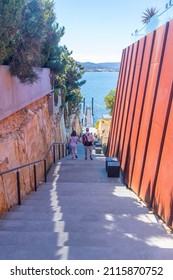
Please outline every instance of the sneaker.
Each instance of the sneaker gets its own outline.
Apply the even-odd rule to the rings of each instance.
[[[87,160],[87,157],[85,157],[85,160]]]
[[[76,156],[75,154],[75,158],[78,158],[77,154]]]
[[[92,156],[90,156],[90,159],[93,160]]]

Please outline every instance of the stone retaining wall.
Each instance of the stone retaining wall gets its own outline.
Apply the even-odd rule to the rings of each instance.
[[[20,110],[0,122],[0,172],[5,171],[24,164],[41,159],[44,157],[48,149],[53,142],[64,141],[65,139],[65,129],[63,117],[59,119],[56,114],[50,116],[48,108],[48,97],[46,96],[39,100]],[[6,175],[0,176],[0,214],[9,209],[12,205],[17,203],[17,196],[16,175],[15,171]],[[20,171],[21,185],[21,192],[22,198],[34,188],[33,167],[25,168]],[[43,180],[43,164],[37,164],[37,182]]]

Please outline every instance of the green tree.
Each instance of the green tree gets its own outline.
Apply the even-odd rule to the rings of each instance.
[[[45,40],[42,49],[43,63],[44,67],[46,67],[51,68],[51,69],[54,73],[58,73],[64,71],[64,66],[62,69],[61,54],[64,50],[67,47],[63,47],[59,45],[62,36],[64,35],[65,29],[64,27],[60,28],[58,23],[56,21],[56,16],[54,10],[54,1],[50,0],[44,0],[44,18],[46,23],[45,28]]]
[[[111,115],[112,115],[114,102],[115,99],[116,89],[115,90],[111,90],[105,97],[104,100],[106,105],[106,109],[111,111],[108,113]]]
[[[61,53],[61,58],[60,60],[63,71],[56,75],[55,86],[56,87],[60,88],[62,94],[62,98],[63,106],[65,107],[67,103],[68,110],[68,114],[70,115],[75,113],[78,114],[80,110],[80,105],[82,100],[82,96],[80,90],[81,86],[86,82],[85,80],[81,80],[82,76],[84,73],[84,68],[80,63],[75,61],[71,56],[71,53],[66,49],[68,48],[64,48]]]
[[[20,27],[20,25],[22,14],[22,9],[24,2],[24,0],[1,0],[0,3],[0,64],[2,64],[7,60],[8,60],[9,56],[12,55],[12,49],[11,45],[15,40],[16,33],[17,33]]]
[[[56,18],[54,10],[54,1],[50,0],[5,0],[0,2],[0,15],[1,13],[0,21],[0,63],[10,65],[10,70],[11,74],[18,77],[22,83],[31,83],[37,80],[38,76],[33,67],[43,66],[52,68],[57,73],[62,64],[59,61],[61,50],[59,43],[61,37],[64,33],[64,28],[59,28],[59,24],[55,22]]]
[[[36,0],[26,0],[22,10],[22,15],[20,24],[19,29],[16,34],[14,42],[12,43],[12,47],[13,53],[9,58],[8,63],[10,66],[10,71],[12,75],[16,75],[22,83],[31,83],[37,80],[38,76],[33,67],[42,66],[41,55],[41,50],[44,39],[45,22],[44,18],[42,1]]]

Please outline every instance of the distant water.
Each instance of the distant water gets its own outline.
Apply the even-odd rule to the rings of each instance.
[[[117,85],[118,76],[118,72],[87,72],[83,75],[82,80],[86,80],[86,82],[81,88],[81,92],[82,94],[85,98],[85,105],[89,107],[92,103],[92,96],[94,99],[94,122],[101,118],[103,114],[108,114],[109,112],[110,111],[105,109],[105,105],[104,98],[110,91],[115,89]]]

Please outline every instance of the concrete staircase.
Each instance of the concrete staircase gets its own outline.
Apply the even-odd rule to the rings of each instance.
[[[79,159],[72,160],[68,157],[56,163],[50,170],[47,183],[40,183],[38,191],[30,194],[22,201],[22,205],[13,207],[10,212],[6,213],[0,220],[0,259],[9,260],[56,260],[85,260],[142,259],[173,259],[173,240],[172,235],[168,235],[164,228],[162,223],[143,205],[133,192],[127,189],[121,182],[119,178],[108,178],[105,169],[105,160],[103,155],[94,155],[93,161],[83,159],[83,152],[82,145],[79,144]]]

